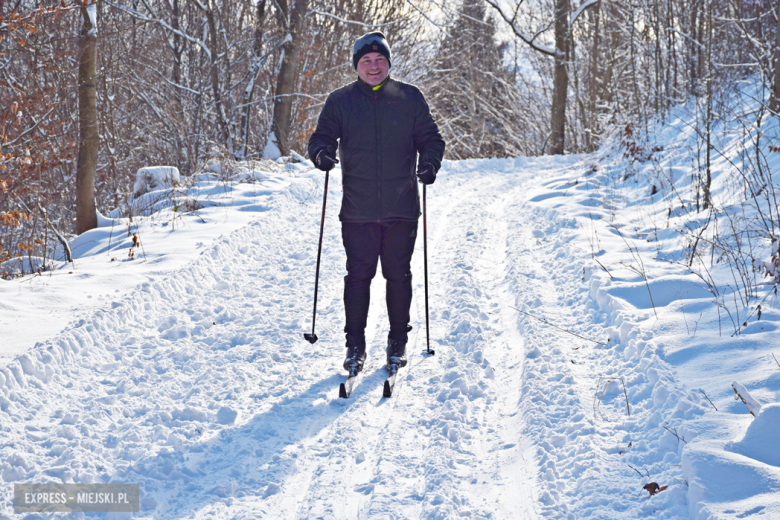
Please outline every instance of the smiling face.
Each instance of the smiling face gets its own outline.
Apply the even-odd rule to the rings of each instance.
[[[389,63],[385,56],[377,52],[372,52],[366,54],[359,59],[357,66],[357,71],[358,75],[363,81],[369,85],[374,86],[381,84],[387,78],[389,70]]]

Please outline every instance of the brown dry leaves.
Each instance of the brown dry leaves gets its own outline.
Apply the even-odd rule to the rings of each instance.
[[[651,482],[642,487],[652,496],[668,488],[668,486],[659,486],[659,484],[655,482]]]

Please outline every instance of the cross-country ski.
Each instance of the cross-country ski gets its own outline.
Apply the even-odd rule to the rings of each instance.
[[[340,384],[339,389],[339,397],[343,399],[348,399],[359,382],[360,378],[360,373],[358,372],[348,374],[346,381]]]
[[[393,397],[393,392],[395,387],[399,369],[398,365],[393,364],[386,366],[388,374],[387,378],[384,382],[383,387],[383,397],[388,398]]]

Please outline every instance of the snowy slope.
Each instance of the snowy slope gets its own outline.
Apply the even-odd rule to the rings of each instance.
[[[61,248],[53,264],[59,268],[42,277],[28,276],[10,283],[0,283],[0,330],[5,332],[0,339],[0,368],[38,342],[46,340],[61,330],[77,317],[86,317],[122,296],[144,281],[161,278],[188,265],[205,245],[249,223],[262,213],[270,195],[281,190],[288,191],[304,200],[313,193],[314,184],[293,183],[296,171],[266,163],[263,173],[244,169],[233,178],[264,181],[236,185],[217,175],[204,172],[192,188],[174,190],[175,194],[186,201],[197,201],[203,208],[193,214],[179,214],[172,211],[170,191],[157,190],[137,200],[138,209],[145,209],[149,202],[161,202],[168,207],[147,218],[135,219],[99,217],[100,228],[74,239],[70,245],[74,258],[74,264],[64,262]],[[141,245],[132,261],[128,255],[132,244],[132,234],[139,235]]]
[[[763,315],[734,337],[724,331],[723,300],[680,263],[682,229],[701,216],[666,211],[676,196],[670,185],[651,195],[658,167],[673,174],[679,193],[687,189],[690,137],[676,120],[657,133],[665,151],[652,160],[633,164],[616,144],[590,156],[446,162],[427,199],[433,357],[425,357],[421,238],[414,258],[415,294],[409,365],[401,374],[394,398],[383,400],[385,319],[383,279],[375,279],[367,336],[369,345],[364,378],[348,401],[336,397],[344,351],[341,295],[345,261],[336,214],[340,201],[340,170],[332,172],[323,253],[316,345],[301,338],[309,329],[323,175],[307,168],[244,175],[252,184],[202,183],[205,224],[179,220],[175,231],[146,220],[139,229],[151,259],[109,262],[106,227],[86,233],[77,284],[57,275],[27,293],[19,281],[2,283],[2,293],[20,296],[18,307],[64,294],[74,306],[85,306],[88,294],[73,291],[80,285],[109,287],[126,276],[130,281],[90,307],[60,314],[74,321],[35,346],[19,341],[20,354],[0,369],[0,516],[12,517],[11,482],[140,482],[143,517],[374,518],[723,518],[780,515],[779,420],[780,368],[767,363],[777,348],[778,303],[769,286],[761,289]],[[735,380],[763,406],[755,421],[731,389]],[[11,330],[15,337],[36,325],[37,317],[20,313]],[[716,176],[716,196],[728,197],[729,187]],[[725,280],[726,266],[712,266],[715,282]],[[642,487],[653,482],[666,488],[652,497]]]
[[[772,411],[753,419],[747,406],[736,398],[733,387],[744,388],[764,407],[780,402],[780,366],[773,355],[780,352],[780,337],[776,334],[780,310],[776,283],[744,263],[741,269],[733,259],[738,248],[759,260],[768,260],[778,245],[759,237],[777,234],[777,205],[774,199],[757,207],[750,193],[762,184],[769,194],[776,192],[780,157],[755,153],[755,125],[749,124],[757,95],[748,91],[738,109],[713,128],[713,213],[695,210],[696,153],[702,144],[691,124],[696,115],[683,106],[673,111],[667,124],[657,126],[644,150],[659,150],[642,163],[625,158],[623,148],[605,150],[589,158],[592,168],[578,178],[568,177],[572,191],[580,191],[581,208],[592,202],[601,209],[580,213],[581,228],[588,231],[592,254],[601,262],[591,277],[591,294],[594,310],[603,313],[605,323],[620,331],[621,341],[614,347],[631,364],[643,364],[649,346],[656,354],[648,358],[645,376],[652,383],[650,424],[665,429],[648,460],[649,479],[663,485],[681,481],[687,492],[687,508],[691,518],[780,517],[780,470],[775,462],[780,450],[780,423]],[[776,118],[763,121],[764,143],[775,143],[780,135]],[[774,216],[774,227],[766,228],[761,213]],[[762,155],[762,169],[758,172],[753,158]],[[697,244],[700,256],[691,259],[692,244]],[[773,430],[773,442],[766,433]]]

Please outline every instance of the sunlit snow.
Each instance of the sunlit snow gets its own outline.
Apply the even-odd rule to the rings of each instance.
[[[132,220],[119,210],[73,241],[74,265],[61,260],[53,273],[0,282],[2,368],[0,372],[0,515],[11,518],[13,482],[128,482],[141,484],[142,517],[291,518],[677,518],[780,517],[780,374],[779,303],[770,283],[760,284],[749,306],[738,303],[727,263],[707,264],[711,279],[686,265],[684,233],[704,224],[690,200],[692,131],[682,107],[645,143],[650,159],[636,162],[625,156],[618,137],[592,155],[446,162],[427,196],[432,357],[426,357],[421,234],[413,264],[415,285],[408,367],[402,370],[394,397],[382,399],[386,324],[383,278],[376,276],[367,332],[369,346],[364,378],[348,401],[337,398],[344,352],[342,296],[345,261],[337,215],[341,199],[341,169],[332,171],[325,226],[316,333],[321,339],[312,346],[301,337],[310,327],[324,175],[307,164],[245,163],[220,166],[191,179],[145,186]],[[720,128],[713,191],[716,199],[735,201],[723,172],[738,156],[746,135]],[[754,245],[756,259],[769,263],[772,249],[770,243]],[[652,482],[665,489],[652,496],[642,488]],[[744,390],[747,406],[736,398],[732,383]]]

